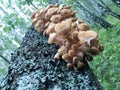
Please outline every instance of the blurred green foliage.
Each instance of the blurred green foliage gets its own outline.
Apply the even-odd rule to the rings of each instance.
[[[31,12],[33,12],[37,9],[35,8],[41,6],[39,5],[46,6],[50,3],[57,1],[57,5],[58,4],[72,5],[72,9],[75,9],[76,11],[76,6],[72,4],[77,0],[0,0],[0,14],[1,12],[0,19],[0,54],[9,60],[10,60],[10,55],[20,44],[27,30],[31,23],[30,16]],[[104,45],[105,49],[100,55],[95,56],[93,61],[88,63],[90,66],[100,82],[105,89],[106,90],[120,90],[120,54],[120,20],[119,20],[114,17],[110,15],[107,15],[104,19],[114,26],[113,27],[106,29],[105,29],[101,27],[95,27],[96,23],[91,26],[91,29],[96,31],[99,35],[99,42]],[[0,79],[2,79],[8,68],[9,64],[7,64],[0,56]],[[104,1],[108,3],[107,4],[111,9],[119,14],[120,14],[119,9],[120,11],[120,8],[117,7],[113,4],[111,4],[111,0],[106,0]],[[77,10],[77,13],[81,13],[81,12]],[[85,16],[83,19],[84,20]]]

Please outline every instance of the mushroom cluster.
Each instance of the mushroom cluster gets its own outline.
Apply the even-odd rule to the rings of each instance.
[[[71,6],[64,6],[52,5],[52,4],[45,8],[44,7],[40,7],[37,11],[33,13],[31,17],[32,21],[32,23],[34,26],[35,30],[36,30],[39,32],[43,33],[43,35],[47,35],[49,36],[48,41],[49,44],[55,43],[56,44],[60,46],[60,47],[58,50],[58,51],[54,57],[55,61],[56,60],[60,59],[60,57],[67,62],[67,67],[69,68],[73,68],[76,70],[81,69],[84,65],[83,61],[84,59],[82,58],[86,58],[89,62],[90,61],[93,59],[92,56],[95,55],[99,54],[104,49],[103,45],[99,44],[98,41],[98,34],[94,31],[90,30],[88,25],[86,23],[79,19],[75,16],[76,12],[71,9]]]

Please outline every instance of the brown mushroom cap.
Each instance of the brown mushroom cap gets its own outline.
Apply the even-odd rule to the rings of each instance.
[[[34,18],[33,20],[32,18],[32,24],[35,24],[38,20],[38,18]]]
[[[65,9],[70,9],[71,7],[71,5],[68,5],[63,8]]]
[[[77,11],[72,11],[71,14],[71,16],[75,16],[76,12]]]
[[[80,60],[79,57],[75,56],[74,58],[73,56],[73,63],[75,64]]]
[[[49,36],[48,42],[49,44],[54,43],[55,43],[56,37],[56,33],[51,33]]]
[[[79,32],[78,31],[74,31],[72,34],[72,38],[75,40],[78,40],[78,36]]]
[[[73,66],[72,63],[67,63],[67,67],[70,68],[74,67]]]
[[[45,9],[44,11],[47,12],[49,8],[53,8],[58,6],[57,5],[51,4],[49,4]]]
[[[78,29],[84,31],[85,31],[89,30],[89,26],[85,23],[82,23],[78,24]]]
[[[49,17],[49,18],[54,14],[57,12],[58,8],[59,7],[52,7],[54,8],[49,8],[46,13],[45,16],[45,17]]]
[[[87,60],[90,61],[94,60],[93,59],[92,54],[88,53],[85,54]]]
[[[97,38],[98,34],[94,31],[90,30],[88,31],[80,31],[78,37],[78,38],[80,41],[84,41],[87,42],[90,46],[90,41],[96,38]]]
[[[66,61],[67,63],[71,63],[71,59],[69,55],[67,53],[63,55],[62,54],[62,59]]]
[[[90,48],[90,52],[92,55],[96,55],[100,53],[99,49],[96,48],[96,47],[92,47]]]
[[[71,49],[73,50],[77,50],[78,49],[78,45],[76,44],[72,44]]]
[[[50,18],[50,22],[51,21],[55,23],[59,23],[62,19],[62,16],[60,15],[54,15]]]
[[[77,66],[78,69],[80,69],[84,67],[84,63],[80,61],[78,61]]]
[[[50,33],[54,33],[55,31],[55,25],[57,24],[53,23],[50,23],[47,29],[46,30],[46,34],[49,35]]]
[[[60,59],[61,54],[60,53],[56,53],[58,54],[55,54],[54,59],[56,60]]]
[[[71,11],[72,13],[71,9],[62,9],[61,12],[60,12],[63,17],[70,17],[71,15]]]
[[[67,53],[67,48],[65,46],[61,46],[58,50],[58,53],[61,53],[62,55],[66,53]]]
[[[69,56],[72,57],[76,55],[74,54],[76,54],[74,50],[69,50],[68,53]]]
[[[94,39],[90,41],[91,47],[94,46],[98,46],[98,41],[96,37],[95,39]]]
[[[81,60],[83,59],[83,53],[79,51],[78,53],[77,51],[77,57],[78,55],[80,61]]]
[[[88,48],[84,46],[80,46],[78,49],[80,52],[85,53],[88,51]]]
[[[56,33],[61,36],[65,36],[64,37],[68,35],[68,31],[69,32],[71,27],[71,23],[65,22],[67,21],[63,21],[60,23],[56,24],[55,29]]]
[[[104,50],[104,46],[101,44],[99,44],[99,50],[102,51]]]
[[[40,32],[41,31],[42,31],[44,24],[45,23],[41,20],[38,20],[35,25],[35,29]]]

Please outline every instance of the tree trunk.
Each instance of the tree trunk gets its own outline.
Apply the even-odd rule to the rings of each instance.
[[[57,61],[54,60],[53,57],[57,51],[58,46],[57,46],[54,44],[49,45],[47,42],[47,35],[46,37],[34,30],[33,26],[31,26],[30,30],[28,30],[19,48],[15,50],[11,57],[11,63],[5,78],[4,79],[1,83],[1,87],[0,85],[1,90],[103,90],[103,88],[100,84],[97,79],[94,75],[92,71],[89,67],[86,61],[85,63],[85,67],[82,69],[78,71],[73,70],[66,67],[66,63],[62,59]]]

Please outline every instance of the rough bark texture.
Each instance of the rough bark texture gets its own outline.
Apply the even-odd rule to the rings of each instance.
[[[84,68],[83,69],[79,71],[75,71],[67,68],[66,65],[66,64],[63,59],[56,61],[53,58],[53,57],[57,51],[58,46],[57,46],[54,44],[49,45],[47,42],[47,37],[46,37],[34,30],[33,26],[31,26],[30,30],[28,30],[19,48],[12,54],[11,59],[11,63],[7,74],[4,80],[1,84],[1,90],[103,90],[103,88],[97,80],[95,76],[93,75],[92,71],[89,67],[87,63],[88,62],[83,62],[86,64]]]

